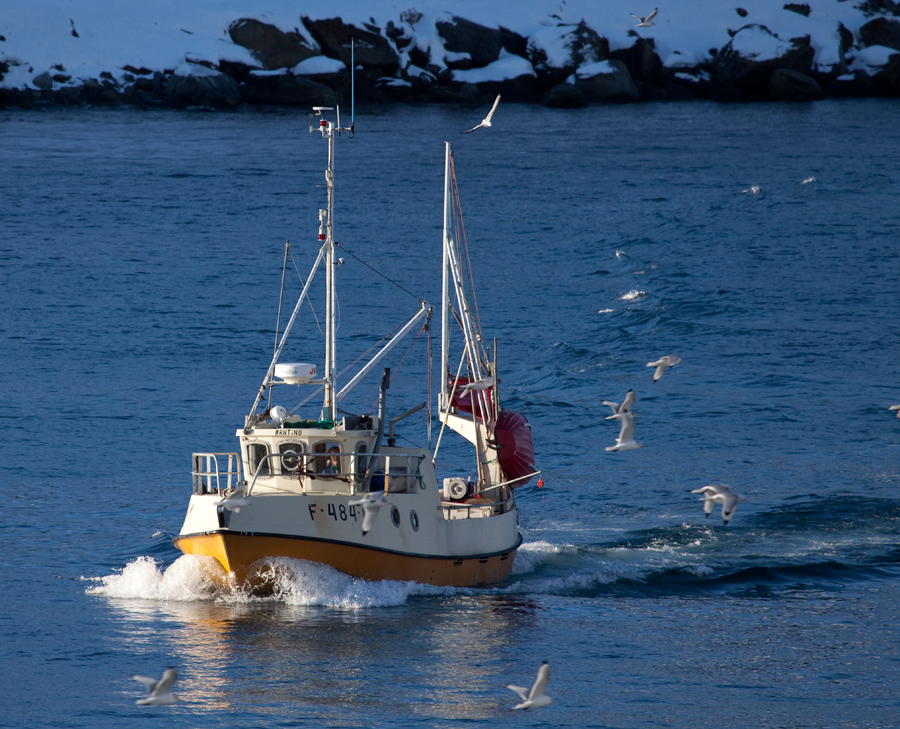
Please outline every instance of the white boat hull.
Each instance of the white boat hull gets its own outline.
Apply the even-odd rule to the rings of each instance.
[[[371,580],[396,580],[448,586],[479,586],[502,583],[510,577],[519,543],[516,509],[488,516],[491,508],[477,503],[465,505],[441,504],[423,494],[396,494],[391,497],[392,505],[380,509],[368,533],[362,534],[362,507],[349,505],[350,497],[339,495],[264,494],[252,497],[252,503],[236,512],[220,509],[218,495],[193,495],[183,527],[174,544],[185,553],[212,556],[240,583],[259,588],[259,567],[266,558],[282,556],[324,563],[353,576]]]

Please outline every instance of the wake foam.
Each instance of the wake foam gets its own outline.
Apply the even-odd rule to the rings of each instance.
[[[553,544],[545,541],[525,542],[517,551],[513,568],[512,575],[516,576],[533,572],[544,563],[548,562],[557,555],[574,551],[575,547],[564,545]]]
[[[186,555],[179,558],[164,571],[160,569],[157,560],[144,556],[137,558],[116,574],[93,579],[100,584],[86,589],[86,594],[115,598],[186,601],[208,600],[217,596],[226,580],[224,571],[213,557]]]
[[[412,595],[448,594],[453,588],[440,588],[409,582],[384,581],[372,582],[352,577],[326,565],[284,557],[267,559],[259,565],[259,573],[268,588],[264,596],[255,595],[235,585],[214,558],[194,555],[183,555],[165,568],[157,560],[146,556],[139,557],[114,574],[93,579],[97,584],[86,589],[86,594],[111,598],[193,602],[198,601],[213,601],[233,604],[269,601],[277,601],[296,606],[323,606],[348,610],[402,605]]]

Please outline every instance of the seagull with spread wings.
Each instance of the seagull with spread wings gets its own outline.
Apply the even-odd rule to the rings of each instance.
[[[647,363],[647,367],[655,367],[656,369],[653,376],[653,383],[657,382],[668,367],[673,367],[684,360],[676,355],[667,355],[655,361]]]
[[[633,389],[629,389],[623,402],[621,404],[611,401],[602,400],[602,404],[609,406],[613,411],[613,415],[606,418],[607,419],[612,419],[621,412],[629,412],[635,399],[635,395]]]
[[[619,435],[614,446],[605,447],[605,451],[619,451],[632,450],[643,447],[643,443],[638,442],[634,440],[634,415],[629,411],[623,410],[606,419],[618,419],[621,423],[621,427]]]
[[[655,8],[649,15],[645,17],[639,16],[632,13],[631,15],[639,21],[635,27],[650,27],[654,26],[653,19],[658,13],[658,8]]]
[[[348,505],[355,506],[362,506],[364,515],[361,527],[363,537],[371,530],[380,509],[384,506],[393,504],[385,491],[376,491],[375,492],[365,493],[352,500],[348,501]]]
[[[729,486],[722,484],[711,484],[698,489],[692,490],[692,493],[698,493],[703,495],[704,503],[704,514],[708,517],[716,503],[722,503],[722,514],[723,522],[727,525],[733,516],[739,501],[746,501],[744,497],[734,493]]]
[[[531,689],[513,685],[508,685],[507,688],[516,692],[523,701],[512,709],[524,710],[532,708],[537,708],[545,706],[553,701],[550,697],[546,696],[544,692],[549,679],[550,671],[548,662],[544,661],[539,669],[536,680]]]
[[[169,705],[174,704],[177,700],[176,696],[171,692],[171,688],[177,679],[178,675],[175,669],[170,667],[164,673],[160,680],[135,674],[131,678],[142,683],[147,687],[148,693],[147,698],[138,700],[137,705]]]
[[[492,117],[496,110],[500,101],[501,96],[499,93],[494,101],[493,105],[484,119],[479,124],[472,128],[463,132],[467,134],[483,127],[492,127],[491,121]]]

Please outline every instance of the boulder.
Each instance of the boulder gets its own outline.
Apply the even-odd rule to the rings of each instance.
[[[784,5],[784,9],[804,16],[805,17],[809,17],[811,10],[810,5],[806,3],[801,4],[799,3],[788,3]]]
[[[525,57],[527,53],[528,40],[526,37],[504,27],[500,26],[498,30],[500,47],[509,53],[520,56]]]
[[[769,98],[776,101],[814,101],[824,99],[825,95],[818,83],[812,78],[797,71],[781,68],[774,71],[769,81]]]
[[[231,24],[228,29],[229,35],[234,43],[251,51],[265,69],[273,70],[281,68],[290,68],[310,57],[319,54],[319,50],[311,47],[303,36],[297,31],[284,32],[275,26],[253,19],[242,18]]]
[[[175,69],[169,77],[165,93],[166,102],[172,106],[180,108],[191,106],[222,107],[233,107],[240,103],[241,95],[237,83],[230,77],[216,70],[198,64],[187,62]]]
[[[321,20],[315,20],[303,15],[302,20],[305,27],[326,56],[343,61],[349,68],[352,54],[355,65],[371,68],[377,76],[393,76],[399,65],[399,57],[387,38],[372,30],[359,28],[350,24],[344,23],[340,17]]]
[[[765,27],[757,24],[750,24],[738,30],[729,42],[716,54],[713,64],[716,79],[721,86],[733,86],[748,98],[767,98],[770,78],[776,69],[783,68],[805,73],[810,73],[815,52],[808,37],[783,41]]]
[[[454,15],[450,21],[437,21],[435,25],[437,32],[443,40],[445,49],[449,52],[454,53],[468,54],[470,61],[470,68],[479,68],[489,65],[499,58],[501,46],[499,29],[492,29]]]
[[[633,102],[639,100],[639,91],[624,63],[615,59],[611,59],[583,66],[576,71],[576,88],[581,91],[589,102],[612,103],[620,103]]]
[[[893,97],[900,96],[900,53],[890,56],[888,61],[872,79],[873,83],[881,89],[886,96]]]
[[[577,88],[574,84],[568,83],[561,83],[548,90],[542,97],[542,104],[550,108],[567,109],[582,108],[587,107],[589,103],[584,93]]]
[[[138,77],[125,89],[124,100],[131,105],[143,108],[162,105],[165,95],[165,77],[157,71],[149,77],[145,76]]]
[[[872,20],[860,27],[858,34],[861,43],[867,46],[884,46],[900,51],[900,21],[894,20],[884,17],[880,17]]]
[[[631,47],[609,52],[609,58],[614,58],[623,62],[634,80],[640,84],[662,84],[661,76],[663,64],[655,50],[655,44],[653,39],[639,37]]]
[[[689,58],[678,52],[673,52],[666,61],[661,73],[661,85],[666,91],[666,98],[672,100],[703,98],[707,97],[714,86],[711,63],[698,63],[695,59]]]
[[[865,72],[859,71],[851,75],[840,76],[830,83],[825,90],[826,96],[832,98],[872,98],[882,96],[881,92]]]
[[[690,101],[698,98],[697,92],[692,88],[683,84],[675,82],[670,82],[665,87],[665,98],[669,101]]]
[[[452,70],[449,81],[452,85],[459,84],[458,97],[462,103],[483,103],[492,101],[499,92],[506,102],[533,102],[537,100],[535,88],[535,73],[528,60],[503,51],[497,61],[483,68],[467,70]]]
[[[289,74],[274,76],[262,76],[253,74],[242,86],[242,97],[245,103],[252,105],[287,106],[292,107],[335,106],[343,102],[341,95],[328,87],[311,80]]]
[[[83,84],[80,90],[80,95],[81,103],[97,106],[104,106],[117,105],[122,102],[122,98],[112,84],[108,82],[101,83],[94,79],[86,79]]]
[[[391,19],[386,23],[385,34],[399,51],[402,51],[409,47],[413,39],[409,32],[408,26],[397,26]]]
[[[39,74],[32,79],[33,85],[39,89],[46,91],[52,89],[53,85],[53,80],[50,73],[45,71],[45,72]]]
[[[542,28],[529,38],[526,55],[535,70],[539,89],[549,89],[563,82],[579,67],[605,60],[609,54],[609,42],[594,31],[583,20],[577,24],[561,24]]]
[[[302,77],[349,95],[351,86],[350,71],[348,67],[340,61],[322,56],[317,56],[306,60],[290,70],[294,76]]]

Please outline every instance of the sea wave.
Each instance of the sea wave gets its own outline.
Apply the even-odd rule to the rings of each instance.
[[[146,556],[139,557],[114,574],[92,579],[96,584],[86,589],[88,595],[122,599],[192,601],[212,601],[228,603],[275,601],[296,606],[323,606],[348,610],[401,605],[413,594],[428,594],[438,589],[412,582],[370,581],[352,577],[325,565],[283,557],[271,558],[258,565],[260,575],[268,588],[264,595],[255,594],[236,586],[214,558],[184,554],[166,567],[154,558]]]

